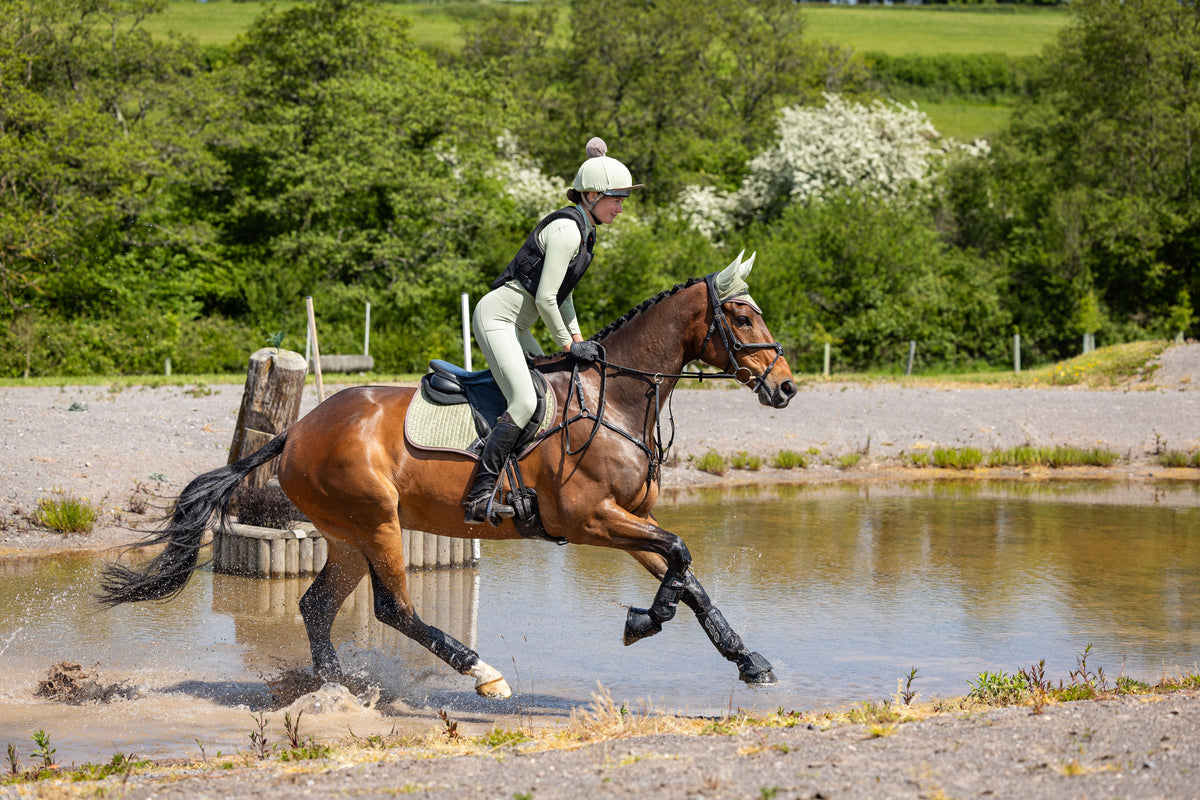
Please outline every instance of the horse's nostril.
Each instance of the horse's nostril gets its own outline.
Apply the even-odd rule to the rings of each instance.
[[[780,389],[784,395],[790,398],[797,394],[798,390],[795,384],[792,380],[786,380],[781,384]]]

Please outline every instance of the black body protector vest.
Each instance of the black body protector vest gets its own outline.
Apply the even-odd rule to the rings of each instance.
[[[511,262],[491,285],[492,290],[498,288],[511,280],[516,280],[527,292],[536,297],[543,269],[545,254],[538,242],[538,236],[550,222],[565,218],[572,219],[578,225],[583,243],[577,255],[569,265],[565,276],[557,294],[557,303],[562,304],[581,279],[590,265],[595,239],[594,229],[589,236],[582,212],[576,206],[569,206],[549,214],[540,221]]]

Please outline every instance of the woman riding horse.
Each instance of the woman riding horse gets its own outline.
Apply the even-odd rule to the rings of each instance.
[[[620,162],[607,156],[606,143],[597,137],[587,142],[588,159],[581,165],[566,196],[574,205],[557,210],[541,220],[519,251],[476,306],[472,318],[472,331],[508,404],[495,425],[478,460],[464,506],[467,524],[498,523],[501,518],[515,515],[512,506],[493,502],[496,481],[534,412],[537,399],[525,352],[543,356],[543,351],[529,330],[539,315],[562,350],[585,360],[595,360],[599,353],[596,343],[583,340],[573,305],[572,292],[591,263],[597,225],[611,224],[623,210],[623,201],[635,187],[629,170]]]
[[[697,360],[749,389],[765,407],[785,408],[798,391],[790,369],[750,293],[747,280],[753,260],[739,257],[724,270],[672,287],[634,309],[592,337],[604,348],[601,362],[563,365],[545,375],[562,418],[523,456],[522,473],[529,488],[538,491],[540,516],[548,536],[574,544],[624,550],[660,582],[651,605],[627,611],[622,641],[629,645],[660,632],[681,602],[690,609],[720,656],[736,665],[740,680],[759,686],[776,680],[769,661],[748,647],[707,594],[691,567],[692,558],[682,538],[660,526],[652,513],[659,494],[658,470],[670,446],[670,397],[678,379],[699,376],[683,370]],[[335,615],[363,578],[369,574],[375,617],[425,647],[459,673],[474,677],[476,693],[504,698],[512,692],[502,674],[470,647],[421,619],[409,594],[404,542],[409,530],[462,538],[517,539],[523,536],[510,518],[495,527],[466,525],[460,505],[473,460],[466,453],[421,449],[405,436],[405,416],[419,389],[409,386],[356,386],[337,392],[249,457],[194,478],[178,498],[167,524],[141,545],[166,545],[152,560],[136,569],[112,563],[102,572],[100,600],[107,605],[167,599],[181,591],[198,565],[200,552],[212,525],[225,529],[235,489],[251,471],[277,457],[280,488],[321,533],[328,545],[327,563],[298,603],[310,642],[314,676],[338,681],[344,676],[331,635]]]

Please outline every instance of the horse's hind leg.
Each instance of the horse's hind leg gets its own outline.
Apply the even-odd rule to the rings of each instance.
[[[694,612],[704,631],[720,654],[738,667],[740,679],[748,684],[768,685],[776,682],[771,663],[759,653],[750,651],[719,610],[713,603],[692,571],[688,570],[684,575],[677,596]],[[650,610],[631,609],[626,631],[626,645],[662,630],[660,626],[646,625],[653,617],[653,605]],[[664,560],[655,554],[643,553],[630,553],[633,557],[667,586],[671,575]],[[630,625],[650,631],[641,636],[630,638]],[[660,595],[665,591],[660,587]]]
[[[404,568],[389,569],[387,559],[369,558],[375,616],[382,622],[394,628],[425,647],[461,674],[476,677],[475,691],[483,697],[507,698],[512,691],[500,672],[481,660],[476,652],[441,630],[425,624],[417,615],[408,596]]]
[[[346,599],[356,588],[367,570],[366,560],[355,548],[327,536],[328,554],[326,564],[300,600],[299,609],[306,628],[312,654],[314,674],[322,679],[337,681],[342,679],[342,673],[330,635],[333,622],[338,611]]]

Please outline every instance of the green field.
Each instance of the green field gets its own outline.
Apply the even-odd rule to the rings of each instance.
[[[960,11],[905,7],[852,7],[813,5],[804,7],[810,37],[865,52],[878,51],[896,55],[913,54],[1000,52],[1012,55],[1036,55],[1068,20],[1066,12],[1056,9],[1025,9],[1004,13],[1000,11]],[[204,45],[227,45],[269,6],[283,11],[298,4],[295,0],[278,0],[272,3],[223,0],[172,0],[166,13],[149,20],[145,27],[157,35],[173,31],[191,36]],[[384,4],[384,8],[412,19],[414,38],[421,44],[455,48],[461,45],[460,20],[472,17],[489,4],[488,0],[427,4]],[[538,3],[553,8],[565,16],[566,5],[561,2]]]
[[[957,10],[907,7],[858,7],[807,5],[804,10],[808,23],[808,36],[815,41],[826,41],[861,52],[881,52],[893,55],[963,54],[993,52],[1016,56],[1035,55],[1051,42],[1069,18],[1061,9],[1027,9]],[[195,39],[209,48],[228,45],[268,7],[284,10],[298,5],[297,0],[278,0],[272,3],[225,0],[172,0],[166,13],[150,19],[145,27],[158,36],[176,32]],[[423,47],[455,50],[462,46],[462,23],[493,4],[488,0],[473,2],[383,4],[383,8],[412,20],[414,40]],[[937,102],[922,101],[921,106],[941,133],[963,140],[993,135],[1006,125],[1011,109],[1007,106],[946,100]],[[559,14],[565,40],[567,22],[566,4],[558,0],[537,3]],[[533,7],[533,1],[521,7]]]
[[[894,55],[962,54],[996,52],[1014,56],[1036,55],[1053,40],[1068,18],[1066,11],[1055,9],[1022,9],[1004,13],[998,10],[982,11],[905,7],[854,7],[811,5],[805,7],[809,35],[815,39],[828,41],[863,52],[881,52]]]

